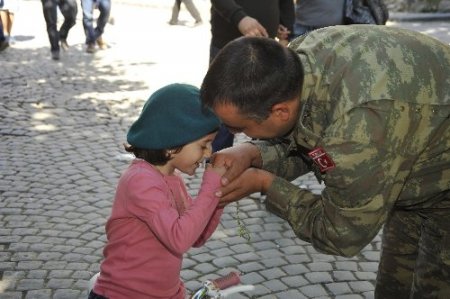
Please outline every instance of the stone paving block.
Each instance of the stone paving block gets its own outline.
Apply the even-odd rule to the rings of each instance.
[[[202,274],[213,273],[216,271],[217,271],[217,267],[216,267],[210,263],[200,263],[202,264],[198,264],[193,267],[194,270]]]
[[[300,274],[309,273],[310,271],[309,269],[302,264],[288,264],[290,265],[282,266],[283,271],[290,275],[296,275]]]
[[[329,283],[325,284],[325,286],[333,295],[352,294],[352,290],[350,288],[348,283],[344,282],[332,282],[334,283]]]
[[[307,254],[295,254],[297,255],[292,255],[284,257],[289,261],[287,262],[289,262],[293,264],[306,263],[308,263],[312,261],[311,257]]]
[[[20,291],[27,290],[33,290],[40,289],[44,288],[44,283],[45,283],[44,279],[23,279],[19,281],[18,282],[16,288],[16,289]]]
[[[42,267],[43,263],[42,261],[21,261],[17,263],[17,269],[22,270],[32,270],[39,269]]]
[[[0,299],[22,299],[22,292],[4,292],[0,294]]]
[[[333,270],[333,266],[331,263],[321,262],[313,262],[315,263],[311,263],[307,264],[307,266],[311,271],[320,272],[331,271]]]
[[[249,273],[261,270],[266,268],[264,266],[257,262],[249,262],[245,263],[242,263],[236,266],[239,269],[242,274]]]
[[[314,284],[332,282],[333,280],[332,276],[327,272],[313,272],[311,273],[305,273],[304,275],[307,280]]]
[[[52,291],[50,290],[52,289],[44,289],[40,290],[34,290],[28,291],[25,297],[25,299],[46,299],[51,298]]]
[[[352,281],[356,280],[355,276],[354,275],[351,271],[332,271],[332,274],[335,280],[338,281]]]
[[[217,257],[222,258],[220,257],[234,256],[235,254],[235,252],[229,248],[225,247],[217,249],[215,249],[209,252],[212,254]]]
[[[376,280],[376,276],[377,276],[376,272],[363,272],[357,271],[356,270],[355,275],[359,280],[374,281]]]
[[[60,289],[56,290],[53,296],[53,299],[72,299],[79,298],[79,296],[81,292],[77,290],[67,289]]]
[[[370,291],[368,292],[364,292],[361,294],[364,298],[369,299],[374,299],[374,291]]]
[[[260,271],[260,274],[269,280],[272,280],[286,276],[286,273],[281,270],[278,268],[271,268],[273,269],[269,269]]]
[[[288,255],[302,254],[306,252],[305,249],[297,245],[288,246],[284,245],[279,245],[281,249],[282,252]],[[280,244],[278,241],[277,244]]]
[[[349,284],[352,289],[356,292],[359,293],[363,292],[372,291],[374,290],[374,284],[370,282],[366,281],[350,281]]]
[[[225,257],[220,257],[215,259],[212,261],[214,265],[221,268],[224,267],[228,267],[235,266],[239,264],[239,261],[230,256],[223,256]]]
[[[288,263],[284,257],[282,256],[278,257],[272,258],[268,258],[261,260],[261,262],[264,266],[268,268],[284,266],[285,265]]]
[[[359,299],[364,298],[363,296],[356,294],[353,294],[349,295],[344,295],[336,296],[336,299]]]
[[[327,296],[328,295],[326,291],[323,286],[319,284],[314,284],[316,285],[309,285],[299,288],[299,291],[306,296],[310,298],[315,297],[323,296]]]
[[[282,282],[291,288],[298,288],[309,284],[309,281],[305,279],[302,275],[289,275],[291,276],[282,277],[281,280]]]
[[[362,271],[371,272],[377,272],[378,268],[378,262],[360,262],[359,265]]]
[[[307,297],[306,297],[300,292],[296,290],[288,290],[290,291],[281,292],[277,293],[276,296],[277,299],[300,299],[309,298]]]
[[[50,278],[46,285],[50,288],[53,289],[61,289],[59,288],[67,289],[71,288],[71,287],[73,284],[73,279],[60,279]]]
[[[250,284],[255,285],[261,283],[265,281],[265,278],[261,276],[258,272],[253,272],[245,274],[241,277],[242,281],[245,281],[246,284]]]
[[[284,284],[281,280],[277,279],[272,279],[274,280],[269,280],[262,283],[262,284],[273,292],[277,292],[286,290],[288,287],[288,286]]]
[[[47,277],[48,273],[49,272],[45,270],[41,270],[37,269],[39,270],[32,270],[28,271],[27,275],[26,277],[30,279],[45,279]]]

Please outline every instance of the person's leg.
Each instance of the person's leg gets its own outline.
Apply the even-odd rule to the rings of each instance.
[[[417,259],[412,288],[411,297],[415,299],[430,298],[450,298],[450,209],[435,209],[435,211],[429,212],[424,216],[427,218],[422,227],[422,234],[419,246],[419,253]]]
[[[212,143],[212,152],[216,152],[222,149],[232,146],[234,141],[234,134],[230,133],[228,129],[223,125],[221,125]],[[210,50],[209,63],[211,63],[221,49],[217,47],[212,44],[210,44]]]
[[[94,1],[92,0],[81,0],[81,3],[83,16],[82,21],[83,19],[83,27],[85,32],[86,40],[86,44],[89,45],[94,45],[96,40],[93,22]]]
[[[59,33],[57,29],[57,0],[41,0],[43,8],[43,13],[46,24],[47,31],[50,44],[50,49],[52,53],[52,57],[56,60],[60,49],[59,42]]]
[[[211,64],[213,60],[217,55],[221,49],[217,47],[212,44],[210,44],[210,50],[209,63]]]
[[[8,41],[6,39],[3,31],[3,27],[1,19],[1,15],[0,18],[0,51],[2,51],[6,49],[9,45]]]
[[[414,270],[418,253],[418,247],[420,235],[420,230],[423,220],[418,214],[406,211],[397,210],[393,210],[384,225],[381,254],[375,290],[375,298],[380,299],[387,299],[391,298],[400,299],[405,299],[410,298],[411,286],[412,286]]]
[[[11,38],[12,36],[11,31],[12,33],[13,22],[14,24],[15,13],[10,10],[8,10],[8,12],[7,17],[8,15],[7,24],[7,28],[3,29],[5,30],[7,35]]]
[[[202,19],[199,12],[194,4],[192,0],[182,0],[186,8],[191,15],[195,20],[196,23],[201,23],[202,21]]]
[[[3,31],[5,37],[8,37],[8,33],[7,29],[9,20],[8,11],[7,9],[0,9],[0,19],[2,23]]]
[[[104,29],[109,19],[111,8],[111,1],[109,0],[98,0],[98,8],[100,12],[97,22],[97,25],[95,29],[95,40],[96,40],[100,37],[101,37],[104,32]]]
[[[78,12],[76,0],[60,0],[59,5],[60,10],[62,14],[64,17],[64,21],[60,28],[59,32],[61,43],[65,45],[62,46],[64,47],[68,46],[67,41],[68,34],[70,29],[75,25],[76,21],[77,12]]]
[[[178,23],[178,18],[181,4],[181,0],[175,0],[172,10],[172,14],[171,18],[168,24],[175,25]]]

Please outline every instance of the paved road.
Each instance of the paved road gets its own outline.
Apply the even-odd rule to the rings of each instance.
[[[114,25],[107,25],[105,36],[112,48],[90,55],[84,52],[83,43],[84,38],[80,19],[71,32],[68,41],[72,46],[59,62],[51,61],[40,1],[22,0],[13,31],[17,42],[0,55],[0,298],[86,298],[86,282],[99,268],[105,239],[103,226],[109,213],[116,183],[120,174],[130,161],[121,146],[130,123],[136,118],[143,103],[152,91],[166,83],[183,82],[199,85],[207,67],[209,37],[208,0],[197,1],[206,22],[203,26],[193,27],[189,15],[182,10],[183,26],[168,26],[171,1],[148,0],[146,5],[132,5],[117,1],[113,5]],[[232,298],[372,298],[379,256],[380,238],[376,237],[357,257],[345,258],[320,254],[308,244],[296,238],[287,224],[264,210],[260,196],[254,195],[240,203],[240,215],[251,234],[250,243],[237,235],[236,204],[227,207],[220,227],[203,248],[190,250],[184,261],[182,276],[190,290],[197,288],[204,279],[214,278],[232,269],[243,272],[243,282],[256,285],[256,291],[248,294],[237,295]],[[441,22],[389,23],[429,34],[450,43],[450,23]],[[303,176],[295,182],[318,193],[323,189],[312,176]],[[192,195],[198,190],[201,174],[200,170],[195,177],[186,178]],[[238,143],[245,138],[239,135]]]

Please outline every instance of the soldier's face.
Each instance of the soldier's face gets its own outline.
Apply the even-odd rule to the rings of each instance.
[[[281,103],[274,106],[270,115],[267,119],[260,121],[243,116],[239,111],[237,107],[231,104],[216,104],[213,109],[215,113],[222,121],[232,133],[243,133],[250,137],[260,139],[267,139],[284,136],[290,131],[297,122],[298,108],[298,100]]]

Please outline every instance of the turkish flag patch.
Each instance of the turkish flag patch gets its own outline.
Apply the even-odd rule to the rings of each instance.
[[[327,171],[335,168],[335,164],[331,158],[325,151],[322,147],[321,147],[314,149],[310,152],[308,154],[309,157],[313,160],[316,165],[318,165],[321,172],[325,172]]]

